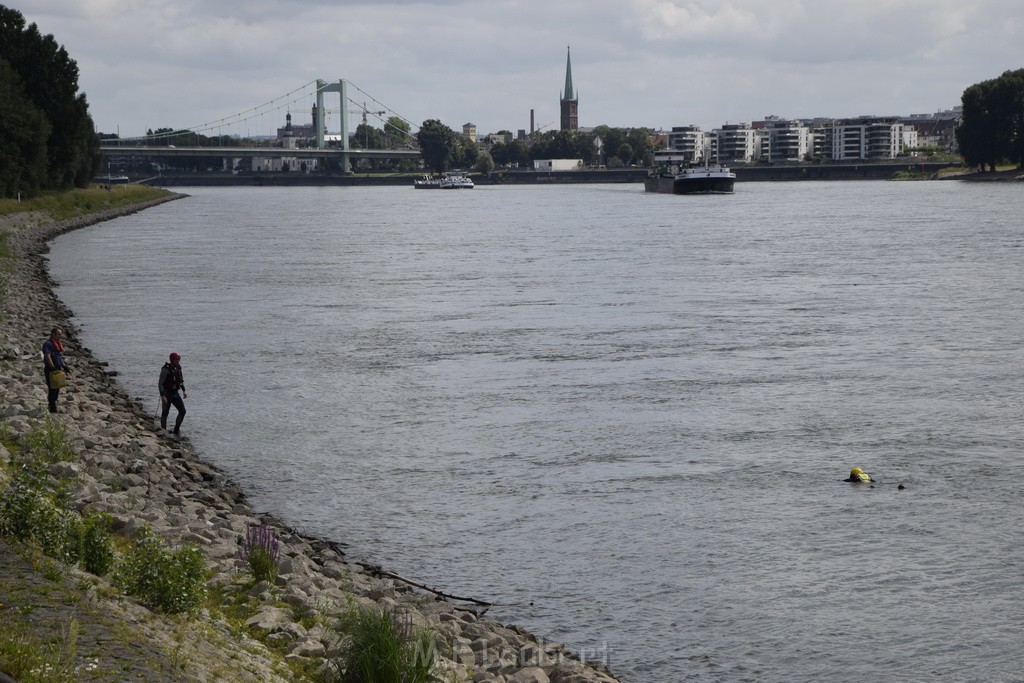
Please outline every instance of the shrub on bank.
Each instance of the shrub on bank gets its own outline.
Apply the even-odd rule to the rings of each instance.
[[[109,516],[88,514],[85,520],[72,508],[63,483],[53,480],[48,470],[48,464],[73,459],[73,454],[66,441],[63,426],[48,420],[30,431],[22,441],[22,450],[17,452],[10,476],[3,487],[0,499],[0,534],[24,542],[34,542],[45,555],[69,564],[82,563],[83,569],[101,576],[109,571],[113,555]]]
[[[347,643],[344,654],[336,663],[341,683],[426,683],[430,678],[435,656],[433,640],[429,631],[414,629],[409,619],[376,607],[360,607],[348,613],[342,621]]]
[[[123,562],[115,570],[112,582],[128,594],[138,597],[148,604],[169,614],[190,612],[198,608],[204,600],[206,572],[204,556],[199,548],[191,543],[173,551],[146,527],[139,531]]]
[[[49,464],[60,462],[70,462],[75,460],[75,455],[67,440],[66,429],[63,424],[47,416],[42,422],[34,426],[24,437],[24,443],[29,458],[38,461]]]
[[[84,570],[99,576],[109,574],[116,563],[110,515],[87,512],[84,517],[72,508],[65,482],[55,480],[48,471],[51,464],[75,459],[62,424],[48,418],[28,431],[15,449],[10,475],[0,491],[0,534],[20,541],[35,543],[44,554],[68,564],[80,563]],[[197,547],[189,545],[175,551],[171,550],[146,528],[135,538],[115,572],[114,583],[127,593],[136,596],[156,608],[169,613],[191,612],[201,604],[205,590],[205,557]]]

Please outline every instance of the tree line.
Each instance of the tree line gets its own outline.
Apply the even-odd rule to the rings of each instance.
[[[528,140],[511,139],[496,143],[487,151],[479,151],[475,142],[459,134],[436,119],[424,121],[417,136],[424,165],[435,172],[442,172],[455,168],[472,168],[484,172],[492,170],[495,166],[527,166],[536,159],[580,159],[584,165],[605,165],[609,167],[619,167],[632,165],[649,166],[653,163],[653,147],[649,132],[642,128],[620,129],[601,124],[589,132],[560,130],[534,136]],[[501,131],[497,134],[510,139],[510,131]]]
[[[52,35],[42,35],[35,23],[28,25],[20,12],[0,4],[0,197],[34,196],[44,190],[61,190],[86,186],[93,180],[101,164],[99,141],[89,112],[85,94],[78,92],[78,66]]]
[[[984,169],[995,170],[997,163],[1015,163],[1020,167],[1024,166],[1024,69],[1004,72],[1000,77],[988,80],[969,86],[962,95],[962,117],[956,128],[955,132],[960,151],[966,164]]]

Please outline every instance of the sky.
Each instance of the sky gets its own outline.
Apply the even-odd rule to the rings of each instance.
[[[131,137],[155,128],[198,129],[214,121],[240,121],[224,134],[273,134],[289,110],[296,124],[309,123],[313,81],[349,81],[349,110],[388,111],[417,125],[434,118],[459,131],[470,121],[481,133],[529,129],[531,108],[535,125],[557,130],[569,46],[581,128],[603,125],[664,129],[694,124],[708,131],[723,124],[757,121],[771,114],[787,118],[922,114],[956,107],[966,86],[1024,66],[1024,2],[1017,0],[480,0],[0,0],[62,44],[79,66],[79,81],[98,131]],[[326,106],[339,109],[338,95],[327,95]],[[261,112],[243,121],[235,116],[247,111]],[[361,121],[353,112],[350,128]],[[260,108],[272,101],[278,109]]]

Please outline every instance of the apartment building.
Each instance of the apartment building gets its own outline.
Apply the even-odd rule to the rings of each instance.
[[[833,160],[882,159],[896,157],[908,147],[917,146],[917,132],[895,117],[862,117],[853,119],[843,119],[821,129],[822,140],[821,151],[824,157]]]
[[[718,129],[712,131],[712,148],[713,158],[720,163],[748,163],[756,159],[760,154],[759,132],[747,123],[727,124]]]
[[[709,134],[701,130],[699,126],[689,125],[690,126],[673,127],[667,135],[667,149],[673,152],[673,158],[684,159],[690,163],[702,162],[705,149],[709,147]]]
[[[814,134],[811,128],[798,121],[783,120],[776,117],[768,117],[759,127],[760,158],[770,162],[802,160],[813,151]]]

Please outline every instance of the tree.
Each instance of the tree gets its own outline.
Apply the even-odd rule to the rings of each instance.
[[[993,170],[999,161],[1009,160],[1024,168],[1024,69],[1013,71],[1006,71],[998,78],[985,81],[969,86],[962,95],[963,115],[955,131],[960,150],[966,163],[983,169],[987,166]]]
[[[495,166],[494,160],[488,152],[483,151],[478,154],[476,163],[474,167],[477,172],[488,174],[492,172]]]
[[[22,96],[19,100],[28,100],[44,117],[50,128],[45,151],[47,159],[46,176],[42,189],[67,189],[73,186],[84,187],[92,180],[100,166],[99,142],[89,113],[85,94],[78,94],[78,66],[51,35],[42,36],[35,23],[27,26],[21,13],[0,4],[0,57],[20,79]],[[5,171],[0,170],[0,175],[7,175]]]
[[[645,166],[649,166],[653,165],[653,145],[650,133],[647,129],[641,128],[634,128],[629,130],[626,137],[632,151],[632,163]]]
[[[467,168],[473,166],[477,161],[479,154],[479,148],[475,142],[463,136],[457,136],[453,158],[453,167],[460,168]]]
[[[21,194],[28,197],[37,195],[46,183],[48,166],[46,141],[50,134],[50,127],[43,112],[30,101],[25,94],[19,77],[5,60],[0,59],[0,196],[12,197]]]
[[[627,142],[623,142],[620,146],[617,155],[623,165],[628,165],[632,163],[634,156],[634,151],[631,145]]]
[[[354,133],[352,140],[356,149],[383,149],[386,145],[386,137],[382,131],[368,124],[359,124]]]
[[[601,148],[600,159],[607,165],[609,156],[614,156],[618,151],[624,141],[624,137],[621,131],[610,127],[606,125],[599,125],[593,129],[594,135],[601,140]]]
[[[412,136],[410,134],[410,124],[403,119],[397,116],[391,116],[387,120],[384,126],[384,134],[387,140],[387,146],[392,149],[407,146]]]
[[[431,119],[423,122],[416,136],[419,142],[422,158],[426,166],[434,172],[442,173],[450,169],[455,159],[455,153],[458,137],[454,131],[436,119]]]
[[[514,140],[508,143],[496,144],[491,148],[490,154],[494,162],[499,165],[506,166],[516,166],[527,165],[530,159],[528,151],[524,143],[520,140]]]

